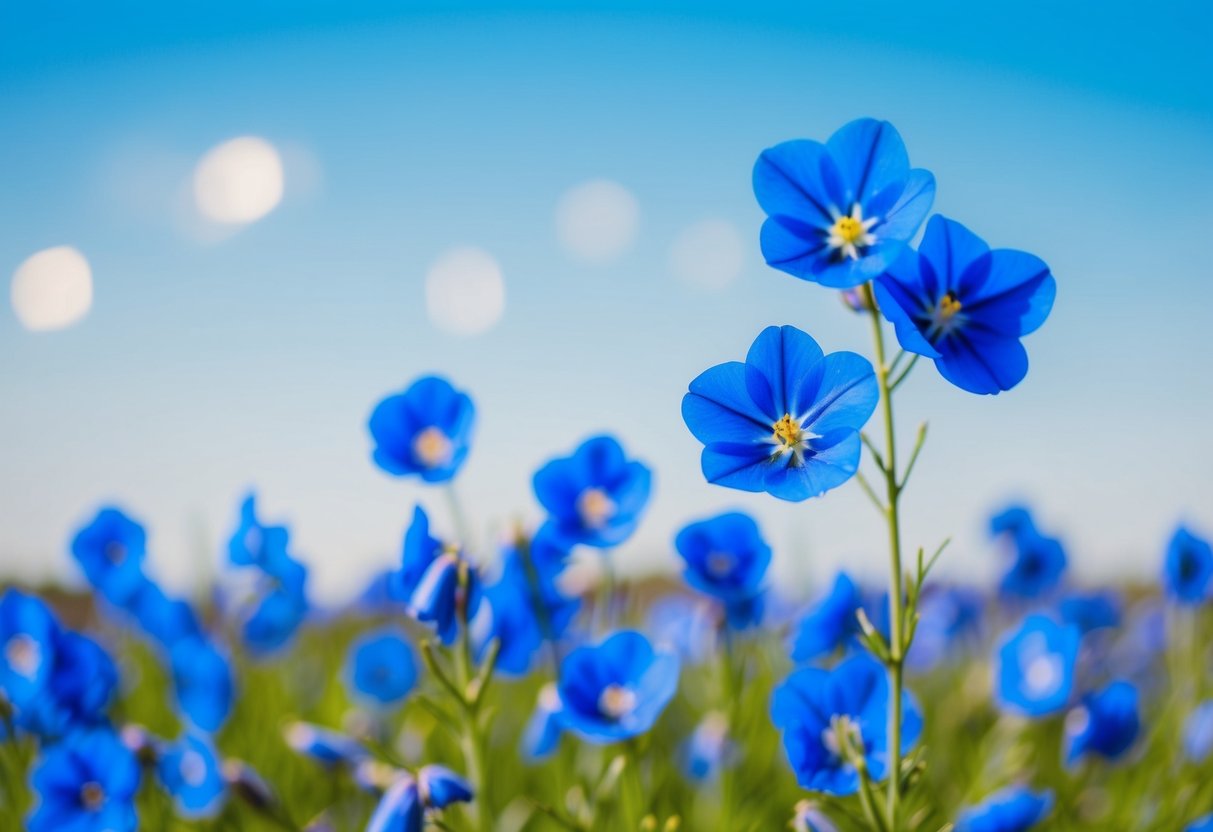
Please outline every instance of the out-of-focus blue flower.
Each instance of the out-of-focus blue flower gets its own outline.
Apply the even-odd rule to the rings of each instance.
[[[104,721],[104,713],[118,684],[118,671],[108,653],[93,639],[71,631],[60,631],[53,646],[51,673],[43,690],[18,710],[18,724],[27,731],[45,737],[59,737],[77,729],[84,729]]]
[[[46,747],[32,775],[32,786],[39,799],[26,827],[29,832],[132,832],[137,828],[134,799],[140,783],[141,771],[136,759],[109,727],[71,733],[60,742]]]
[[[906,657],[907,665],[918,672],[945,662],[957,661],[965,655],[965,649],[977,641],[984,602],[982,595],[974,589],[959,587],[928,587],[918,602],[917,610],[920,617],[911,647]]]
[[[757,524],[750,516],[739,512],[731,512],[686,525],[675,537],[675,547],[685,563],[684,577],[692,587],[719,600],[729,613],[726,617],[730,624],[739,629],[756,623],[761,614],[761,604],[757,603],[771,558],[771,549],[762,537]]]
[[[924,169],[912,169],[901,137],[890,123],[867,118],[845,124],[824,143],[807,140],[787,141],[762,152],[753,171],[753,187],[757,200],[768,217],[761,229],[761,246],[766,263],[796,277],[834,288],[855,287],[881,274],[907,246],[931,208],[935,192],[934,176]]]
[[[306,618],[308,610],[306,597],[302,593],[280,586],[271,589],[260,598],[251,614],[244,622],[242,632],[244,641],[254,652],[263,654],[277,651],[288,643]]]
[[[271,563],[286,554],[289,540],[289,532],[285,527],[265,525],[258,519],[256,508],[256,495],[250,492],[240,504],[238,522],[228,542],[229,562],[237,566],[255,566],[272,570]]]
[[[424,824],[424,808],[416,780],[410,775],[402,772],[396,780],[384,793],[366,828],[366,832],[422,832]]]
[[[590,742],[603,743],[634,737],[649,730],[677,691],[680,664],[674,654],[655,651],[649,641],[639,632],[625,630],[613,634],[597,645],[580,647],[570,652],[561,665],[558,692],[562,706],[560,719],[564,727]]]
[[[621,444],[613,437],[604,435],[587,438],[570,456],[551,459],[533,475],[533,487],[535,496],[548,514],[554,532],[570,543],[608,549],[621,544],[634,532],[648,503],[651,489],[651,472],[642,462],[627,459]]]
[[[1109,759],[1116,759],[1127,751],[1138,736],[1140,724],[1137,689],[1127,681],[1117,680],[1099,691],[1086,694],[1081,704],[1067,715],[1065,730],[1065,760],[1070,765],[1089,753]]]
[[[347,667],[347,682],[354,695],[364,697],[380,705],[388,705],[399,702],[413,689],[417,676],[417,668],[412,648],[399,632],[392,630],[381,630],[365,636],[352,646]]]
[[[387,473],[396,476],[416,475],[426,483],[440,483],[452,480],[468,455],[475,414],[474,404],[467,395],[457,390],[444,378],[427,376],[416,380],[402,393],[389,396],[378,403],[370,416],[368,427],[375,445],[372,456],[375,464]]]
[[[157,773],[164,787],[174,798],[178,813],[184,817],[192,819],[214,817],[222,807],[227,791],[227,785],[223,777],[218,756],[210,740],[198,734],[190,733],[164,748],[157,762]]]
[[[852,580],[845,573],[840,572],[836,576],[830,592],[815,603],[801,620],[793,643],[792,658],[799,663],[809,662],[832,653],[847,642],[859,629],[856,613],[861,606],[861,594]]]
[[[1001,706],[1032,718],[1061,710],[1068,702],[1073,685],[1075,664],[1080,640],[1079,630],[1071,625],[1063,625],[1044,615],[1035,614],[1027,617],[1017,631],[1004,641],[998,651],[995,669],[995,689]]]
[[[523,675],[529,670],[535,653],[546,640],[558,640],[565,632],[579,608],[579,600],[565,596],[558,586],[552,564],[543,560],[554,556],[541,541],[541,549],[529,546],[525,555],[517,546],[508,547],[503,554],[501,573],[497,581],[485,589],[485,596],[492,610],[490,635],[500,642],[497,667],[501,672],[511,675]],[[487,645],[488,637],[479,640]],[[524,558],[530,556],[530,567]],[[541,559],[534,558],[537,552]]]
[[[682,417],[693,435],[705,445],[701,458],[702,471],[707,481],[748,492],[766,492],[783,500],[800,501],[837,487],[852,477],[858,468],[861,444],[858,432],[872,414],[880,396],[871,363],[853,352],[837,352],[826,356],[812,337],[790,325],[764,329],[749,349],[745,362],[730,362],[712,367],[692,381],[682,403]]]
[[[1073,593],[1059,601],[1059,611],[1063,621],[1076,626],[1083,635],[1099,629],[1118,627],[1120,623],[1121,615],[1119,598],[1111,591],[1097,591],[1086,593]]]
[[[774,725],[782,731],[785,751],[799,784],[805,789],[846,796],[858,790],[860,777],[853,764],[843,754],[848,746],[863,754],[869,773],[875,781],[885,777],[888,761],[887,709],[889,696],[887,675],[883,666],[869,655],[860,652],[848,658],[831,670],[810,667],[794,671],[775,691],[772,698],[771,715]],[[922,729],[922,718],[913,700],[907,693],[903,701],[902,750],[907,752],[916,743]]]
[[[0,598],[0,689],[11,704],[20,710],[43,690],[54,666],[54,653],[60,630],[59,626],[52,613],[42,600],[15,589],[7,589]]]
[[[1191,824],[1186,828],[1185,832],[1213,832],[1213,813],[1198,819]]]
[[[473,798],[473,792],[469,782],[444,766],[431,764],[423,767],[418,771],[417,778],[418,791],[425,808],[442,809],[456,802],[470,802]]]
[[[985,801],[960,813],[955,832],[1025,832],[1045,817],[1052,808],[1053,796],[1051,791],[1032,792],[1025,788],[1016,786],[1005,789],[987,797]]]
[[[432,624],[442,642],[448,645],[453,644],[458,634],[459,617],[458,613],[460,604],[469,603],[476,607],[482,594],[478,585],[478,579],[474,569],[461,558],[457,552],[448,550],[444,552],[430,564],[413,593],[409,603],[409,611],[419,622]],[[460,585],[460,570],[467,570],[466,588]]]
[[[1017,534],[1021,532],[1033,530],[1036,528],[1033,516],[1028,508],[1021,505],[1014,504],[1004,508],[990,518],[989,527],[991,535],[998,536],[1005,534]]]
[[[1056,292],[1056,283],[1046,264],[1032,254],[1008,249],[991,250],[986,243],[958,222],[936,215],[929,221],[918,252],[906,250],[874,284],[877,301],[884,316],[893,324],[899,343],[905,350],[931,358],[944,378],[961,389],[978,394],[995,394],[1013,388],[1027,375],[1028,357],[1020,339],[1041,327],[1051,310]]]
[[[704,782],[715,777],[726,760],[730,747],[727,717],[718,712],[711,712],[702,719],[686,742],[683,752],[683,768],[687,777],[694,782]]]
[[[217,732],[228,717],[233,700],[234,683],[229,662],[216,646],[203,638],[188,638],[180,641],[171,649],[170,662],[178,707],[188,722],[200,730],[209,733]]]
[[[328,767],[343,766],[354,766],[368,755],[363,746],[354,739],[342,733],[330,730],[305,722],[293,722],[284,729],[284,737],[288,746],[297,753],[310,758]]]
[[[1062,545],[1059,540],[1042,534],[1032,528],[1012,535],[1015,557],[1010,567],[1000,581],[1000,591],[1005,596],[1029,599],[1040,597],[1057,586],[1066,567],[1066,556]]]
[[[190,604],[183,600],[169,597],[157,583],[146,578],[130,601],[130,611],[141,630],[161,646],[170,650],[180,640],[201,635],[202,631],[196,614]]]
[[[79,564],[88,580],[108,601],[122,608],[143,583],[142,563],[146,553],[146,536],[144,527],[116,508],[106,507],[100,510],[94,518],[74,535],[70,547],[73,556]]]
[[[401,567],[393,576],[392,593],[395,598],[405,604],[409,603],[415,590],[430,566],[446,548],[443,542],[430,534],[430,524],[428,513],[418,504],[414,509],[413,517],[403,539],[401,562]]]
[[[556,683],[548,683],[540,691],[535,709],[523,731],[522,742],[523,755],[529,760],[535,761],[547,758],[556,748],[563,732],[559,717],[562,707]]]
[[[1169,542],[1166,554],[1163,584],[1167,594],[1181,604],[1198,604],[1208,599],[1213,593],[1213,549],[1208,542],[1181,526],[1176,531]]]
[[[380,571],[373,576],[367,584],[358,598],[356,604],[360,610],[373,613],[386,612],[399,607],[401,600],[398,596],[399,570],[388,568]]]
[[[1198,705],[1189,716],[1185,722],[1183,734],[1183,747],[1188,758],[1195,763],[1202,763],[1213,751],[1213,700],[1206,700]]]

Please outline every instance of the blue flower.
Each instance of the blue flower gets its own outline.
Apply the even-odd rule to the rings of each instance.
[[[831,591],[814,605],[802,619],[798,627],[792,651],[792,659],[799,663],[809,662],[832,653],[851,639],[859,630],[857,615],[862,600],[858,588],[845,573],[839,572],[835,578]]]
[[[1196,763],[1202,763],[1213,751],[1213,698],[1203,702],[1196,706],[1185,722],[1183,733],[1183,745],[1185,753],[1190,760]]]
[[[1030,599],[1046,594],[1057,586],[1066,567],[1067,560],[1064,549],[1060,541],[1030,528],[1018,532],[1012,535],[1014,558],[1009,568],[1000,581],[1000,591],[1005,596]]]
[[[762,593],[762,584],[771,560],[771,549],[762,537],[756,522],[748,515],[738,512],[730,512],[687,525],[676,536],[675,547],[685,562],[684,577],[692,587],[721,601],[730,613],[727,620],[741,628],[757,622],[752,615],[761,613],[761,604],[755,603]]]
[[[1095,591],[1087,593],[1073,593],[1063,598],[1059,603],[1059,610],[1062,620],[1077,627],[1081,633],[1086,634],[1099,629],[1119,627],[1121,616],[1119,598],[1112,592]]]
[[[1036,529],[1034,519],[1029,509],[1020,505],[1011,505],[991,517],[989,523],[990,533],[994,536],[999,536],[1005,534],[1013,534]]]
[[[795,276],[833,288],[855,287],[880,274],[903,251],[930,210],[935,191],[934,175],[923,169],[911,169],[906,149],[896,129],[889,123],[867,118],[846,123],[823,144],[808,140],[788,141],[762,152],[753,171],[753,187],[759,203],[768,217],[761,229],[761,246],[766,263]]]
[[[222,774],[219,758],[210,740],[198,734],[190,733],[164,748],[157,764],[157,774],[166,791],[174,797],[178,814],[191,819],[214,817],[222,807],[227,791],[227,786]]]
[[[893,324],[899,344],[907,351],[931,358],[944,378],[961,389],[978,394],[993,394],[1013,388],[1026,376],[1029,360],[1020,339],[1041,327],[1051,310],[1057,287],[1046,263],[1029,253],[1007,249],[991,250],[987,244],[958,222],[936,215],[929,220],[919,251],[905,251],[874,284],[877,301],[884,316]]]
[[[1029,615],[1018,630],[1003,642],[998,651],[995,672],[995,687],[999,701],[1006,709],[1031,717],[1037,717],[1061,710],[1068,702],[1072,690],[1080,633],[1075,627],[1058,623],[1045,615]]]
[[[1181,526],[1176,531],[1169,542],[1166,554],[1163,582],[1164,588],[1169,595],[1181,604],[1199,604],[1213,595],[1213,550],[1208,542]]]
[[[395,781],[384,793],[366,828],[366,832],[422,832],[424,824],[424,808],[416,780],[410,775],[402,772]]]
[[[955,832],[1025,832],[1045,817],[1053,805],[1053,794],[1049,791],[1035,793],[1017,786],[1005,789],[990,796],[983,803],[960,812]]]
[[[460,605],[469,604],[469,623],[482,597],[478,578],[474,569],[456,551],[444,551],[429,567],[411,597],[409,604],[409,612],[417,621],[432,625],[443,643],[449,645],[454,642],[458,634]],[[465,576],[461,581],[461,572]]]
[[[38,802],[26,825],[29,832],[133,832],[137,827],[134,799],[139,786],[141,773],[136,759],[108,727],[72,733],[62,741],[46,748],[32,775],[32,786],[38,797]]]
[[[54,666],[54,654],[60,631],[58,623],[43,600],[9,588],[0,598],[0,689],[9,702],[19,711],[43,692]]]
[[[1138,736],[1140,724],[1137,688],[1128,682],[1117,680],[1101,690],[1087,694],[1080,705],[1068,714],[1066,721],[1065,760],[1070,765],[1089,753],[1115,760],[1127,751]]]
[[[428,515],[421,506],[414,506],[413,517],[405,533],[402,546],[401,567],[393,574],[391,594],[397,600],[407,604],[428,568],[446,547],[442,541],[430,534],[430,523]]]
[[[62,736],[75,729],[89,727],[103,721],[108,706],[118,684],[118,671],[108,653],[93,639],[75,632],[61,631],[56,637],[51,655],[51,673],[42,692],[18,710],[18,724],[32,733],[49,738]]]
[[[715,777],[726,760],[729,749],[727,717],[718,712],[710,712],[700,722],[686,743],[684,750],[683,770],[688,778],[694,782],[701,783]]]
[[[289,531],[284,526],[266,526],[259,521],[256,511],[256,495],[250,492],[240,504],[238,524],[228,541],[229,562],[237,566],[258,566],[273,572],[272,565],[274,561],[286,555],[289,538]]]
[[[141,586],[143,580],[142,563],[146,553],[146,535],[143,527],[117,508],[107,507],[101,509],[93,519],[76,533],[71,542],[71,553],[83,570],[88,581],[108,600],[117,606],[123,606]]]
[[[470,802],[473,798],[472,788],[467,781],[444,766],[432,764],[423,767],[418,771],[417,778],[418,791],[425,808],[442,809],[456,802]]]
[[[307,600],[304,593],[277,585],[260,598],[251,614],[244,622],[242,632],[244,641],[254,653],[266,654],[279,650],[288,643],[306,618],[308,610]]]
[[[397,631],[388,629],[371,633],[359,640],[352,648],[347,667],[347,680],[353,692],[380,705],[389,705],[401,701],[414,687],[417,676],[417,668],[412,649],[407,641]]]
[[[634,532],[648,503],[651,489],[651,472],[643,463],[626,458],[623,448],[615,438],[606,435],[588,438],[569,456],[550,460],[533,475],[533,487],[536,497],[547,512],[555,532],[569,543],[608,548],[621,544]]]
[[[567,629],[579,607],[579,600],[566,597],[556,584],[557,566],[544,562],[545,558],[559,557],[560,548],[544,543],[541,537],[535,539],[541,546],[527,545],[525,554],[515,545],[503,552],[502,571],[497,581],[485,589],[485,596],[492,610],[491,629],[480,641],[487,646],[489,636],[500,641],[496,669],[510,675],[522,675],[528,672],[536,652],[546,641],[559,639]]]
[[[793,672],[775,691],[772,698],[771,715],[774,725],[782,731],[784,747],[798,782],[805,789],[846,796],[857,791],[860,779],[853,763],[846,758],[845,751],[848,746],[863,754],[869,774],[877,781],[885,776],[888,763],[887,711],[889,695],[887,675],[883,666],[869,655],[860,653],[847,658],[833,669],[803,668]],[[911,697],[907,693],[903,699],[902,750],[907,751],[916,743],[922,728],[921,716]]]
[[[158,644],[169,650],[181,639],[200,636],[202,631],[196,613],[187,601],[168,597],[160,586],[150,579],[146,579],[130,601],[130,610],[141,630]]]
[[[745,363],[730,362],[712,367],[692,381],[682,404],[682,416],[694,436],[705,445],[700,461],[705,478],[710,482],[750,492],[766,492],[783,500],[798,501],[821,494],[849,480],[859,467],[860,445],[859,431],[871,415],[880,397],[871,363],[857,354],[843,351],[826,355],[810,336],[791,326],[766,328],[751,345]]]
[[[556,748],[563,733],[560,718],[562,707],[556,683],[548,683],[540,690],[535,709],[523,730],[522,743],[523,754],[530,762],[547,758]]]
[[[674,654],[655,651],[647,639],[638,632],[625,630],[613,634],[597,645],[579,647],[568,654],[561,665],[558,692],[562,704],[561,721],[564,727],[590,742],[603,743],[630,738],[648,732],[675,693],[678,685],[679,663]]]
[[[216,647],[204,638],[188,638],[180,641],[171,649],[170,660],[177,702],[184,717],[194,726],[204,732],[211,733],[218,731],[229,715],[233,701],[234,685],[231,668],[227,659]]]
[[[284,737],[289,747],[297,753],[310,758],[327,767],[346,766],[353,766],[368,756],[364,747],[354,739],[344,734],[304,722],[292,722],[284,729]]]
[[[389,396],[378,403],[370,417],[368,427],[374,443],[373,460],[383,471],[395,476],[417,475],[426,483],[440,483],[452,480],[467,457],[475,413],[474,405],[467,395],[454,389],[448,381],[440,377],[426,376],[416,380],[402,393]]]

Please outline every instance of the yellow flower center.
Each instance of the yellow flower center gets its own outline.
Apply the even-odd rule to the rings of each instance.
[[[105,801],[105,793],[99,783],[90,781],[86,783],[81,787],[80,794],[81,805],[87,810],[91,812],[96,812],[101,808]]]
[[[775,441],[782,446],[784,450],[790,450],[796,448],[801,442],[803,438],[803,432],[800,426],[790,414],[786,414],[773,425],[773,433]]]
[[[608,522],[615,512],[616,507],[613,501],[600,489],[591,487],[584,490],[577,499],[576,507],[584,525],[589,528],[600,528]]]
[[[860,241],[865,233],[861,222],[855,218],[848,216],[841,216],[836,220],[830,232],[846,243],[854,244]]]
[[[856,260],[861,256],[862,250],[876,243],[876,237],[870,232],[878,218],[864,218],[860,204],[855,203],[848,215],[838,214],[827,233],[826,242],[831,251],[842,258]]]
[[[945,334],[955,329],[963,323],[962,304],[952,291],[945,293],[931,314],[931,331],[928,335]]]
[[[636,702],[635,693],[625,686],[614,684],[604,687],[599,700],[599,710],[605,715],[613,719],[619,719],[634,709]]]
[[[424,429],[417,434],[413,442],[413,451],[416,458],[427,468],[435,468],[449,463],[453,455],[453,446],[448,437],[437,427],[431,426]]]

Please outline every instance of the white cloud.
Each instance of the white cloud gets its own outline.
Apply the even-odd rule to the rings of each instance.
[[[620,184],[609,180],[599,179],[585,182],[570,189],[559,200],[556,211],[556,222],[558,238],[567,251],[579,259],[589,262],[608,262],[628,250],[634,242],[637,233],[639,218],[639,205],[634,195]]]
[[[14,274],[11,286],[11,300],[14,311],[22,325],[31,331],[50,331],[66,328],[81,320],[88,312],[92,303],[93,293],[91,269],[85,257],[72,246],[60,246],[39,251],[20,264]]]
[[[682,230],[674,240],[669,253],[670,269],[678,279],[695,286],[714,291],[723,289],[740,275],[744,265],[745,245],[741,234],[733,223],[718,219],[708,219],[693,224]]]
[[[280,204],[284,191],[284,171],[281,157],[273,145],[258,137],[247,136],[229,140],[213,148],[202,157],[194,171],[193,186],[195,204],[202,216],[214,222],[226,224],[247,224],[262,218]]]
[[[490,329],[499,321],[503,313],[505,301],[505,285],[500,267],[489,254],[477,248],[457,248],[444,253],[429,269],[425,283],[427,312],[432,323],[438,328],[456,335],[477,335]]]

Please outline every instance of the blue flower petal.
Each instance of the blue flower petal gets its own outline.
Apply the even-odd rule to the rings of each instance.
[[[838,129],[827,141],[826,146],[848,187],[844,203],[838,203],[845,213],[853,202],[865,204],[879,192],[903,182],[908,178],[910,170],[908,154],[899,133],[889,122],[864,118],[855,120]]]

